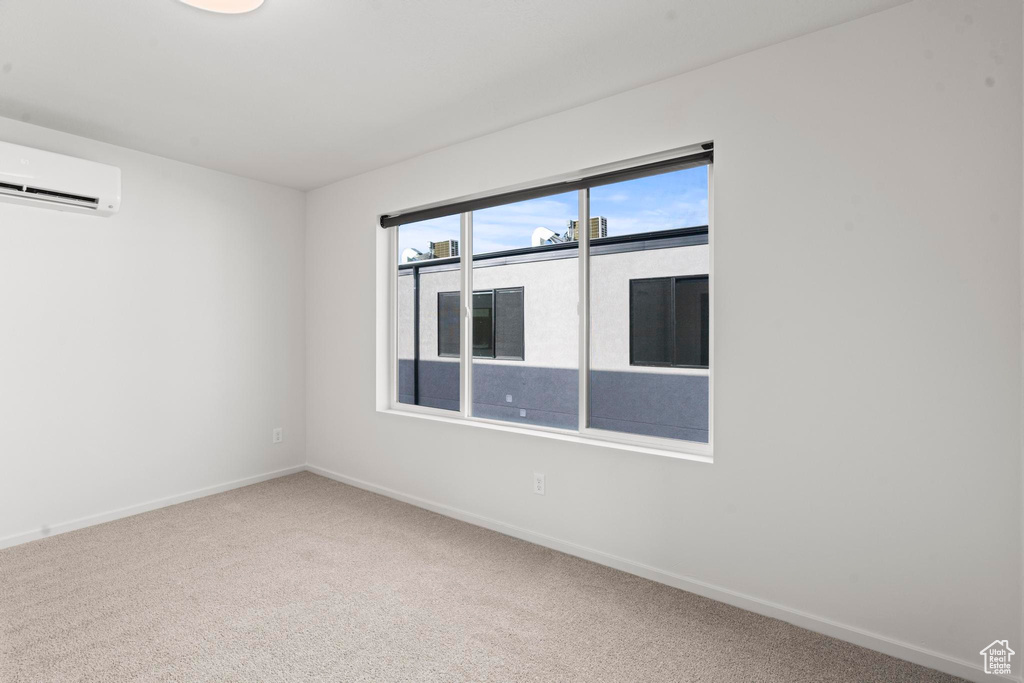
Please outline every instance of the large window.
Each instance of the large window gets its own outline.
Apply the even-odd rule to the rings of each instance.
[[[474,292],[473,305],[473,358],[494,358],[504,360],[524,360],[524,289],[519,287]],[[438,292],[438,356],[459,358],[460,354],[459,331],[459,318],[460,292]]]
[[[522,423],[640,447],[708,456],[711,442],[712,298],[709,211],[711,154],[709,145],[619,168],[613,168],[535,187],[381,218],[382,226],[393,229],[393,256],[397,261],[395,303],[395,403],[457,412],[463,419]]]
[[[695,368],[707,368],[709,352],[709,296],[707,275],[669,278],[654,278],[630,280],[630,364],[638,366],[665,366]]]

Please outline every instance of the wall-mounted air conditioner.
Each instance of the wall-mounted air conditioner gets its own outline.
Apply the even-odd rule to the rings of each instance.
[[[0,141],[0,200],[39,207],[104,216],[116,214],[120,208],[121,196],[121,170],[116,167],[8,143]]]

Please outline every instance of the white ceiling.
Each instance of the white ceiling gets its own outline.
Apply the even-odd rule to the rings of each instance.
[[[173,0],[1,0],[0,5],[0,115],[272,183],[307,189],[654,81],[789,38],[900,4],[906,0],[461,0],[267,0],[262,9],[244,16],[208,14]]]

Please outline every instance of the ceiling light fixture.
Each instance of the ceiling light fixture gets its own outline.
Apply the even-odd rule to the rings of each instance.
[[[182,2],[193,7],[212,12],[224,14],[240,14],[250,12],[255,10],[262,6],[264,0],[179,0]]]

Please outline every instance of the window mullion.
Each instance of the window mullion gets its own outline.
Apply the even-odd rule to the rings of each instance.
[[[589,297],[590,271],[590,249],[589,190],[585,188],[578,191],[577,239],[578,243],[578,332],[579,354],[578,371],[579,375],[578,398],[578,430],[583,433],[587,428],[589,419],[590,347]]]
[[[473,242],[472,212],[467,212],[460,215],[460,309],[463,313],[460,317],[460,353],[461,413],[463,417],[470,417],[472,413],[472,377],[473,337],[472,333],[473,297]]]
[[[399,358],[398,329],[399,312],[398,299],[398,255],[399,249],[398,228],[389,231],[388,237],[389,279],[389,289],[388,293],[390,310],[389,323],[389,347],[390,359],[389,406],[393,408],[399,404],[399,374],[400,362]]]
[[[714,270],[714,177],[713,163],[708,165],[707,172],[708,192],[707,196],[708,216],[708,247],[709,253],[708,286],[709,303],[708,316],[708,423],[708,437],[707,446],[709,454],[713,448],[714,428],[714,375],[712,375],[714,346],[714,278],[713,274]]]

